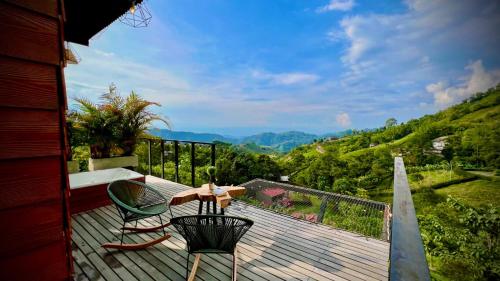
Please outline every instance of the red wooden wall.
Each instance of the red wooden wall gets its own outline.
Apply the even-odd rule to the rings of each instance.
[[[68,182],[66,170],[65,119],[66,100],[63,70],[63,8],[60,0],[0,0],[0,280],[70,280],[72,265],[70,235],[70,218],[68,210]]]

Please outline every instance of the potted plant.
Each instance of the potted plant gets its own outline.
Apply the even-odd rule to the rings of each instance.
[[[103,96],[107,102],[111,106],[111,110],[118,116],[119,123],[118,121],[116,147],[119,149],[123,156],[131,156],[135,150],[138,138],[145,135],[153,121],[161,121],[170,129],[170,124],[169,120],[148,110],[149,106],[161,106],[159,103],[148,101],[142,98],[133,91],[128,96],[124,98],[117,94],[115,90],[109,90],[111,91]]]
[[[212,166],[209,166],[206,171],[208,176],[209,176],[209,184],[208,182],[209,189],[212,193],[215,187],[215,185],[214,183],[215,179],[216,167]]]
[[[76,98],[75,100],[78,104],[78,109],[75,114],[75,123],[85,134],[87,142],[90,147],[91,157],[89,160],[89,170],[96,170],[120,167],[134,167],[138,166],[138,157],[133,154],[138,138],[142,136],[154,120],[163,121],[170,128],[169,121],[155,113],[150,112],[147,108],[153,105],[160,106],[160,104],[148,101],[142,98],[133,91],[128,97],[123,97],[118,94],[115,87],[112,83],[109,88],[109,92],[101,96],[102,103],[95,104],[84,98]]]

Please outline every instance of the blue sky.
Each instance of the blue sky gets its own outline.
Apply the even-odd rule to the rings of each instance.
[[[389,116],[404,121],[437,111],[460,101],[478,91],[482,91],[500,82],[500,35],[500,3],[496,1],[429,1],[425,0],[389,1],[335,0],[312,1],[242,1],[147,0],[146,4],[154,16],[148,28],[132,28],[118,21],[92,39],[89,46],[72,45],[82,60],[78,65],[69,65],[65,70],[68,97],[87,97],[96,101],[112,81],[123,95],[133,90],[150,100],[160,102],[163,106],[154,110],[171,120],[174,130],[217,133],[239,136],[268,131],[298,130],[313,133],[323,133],[352,128],[358,129],[380,127]]]

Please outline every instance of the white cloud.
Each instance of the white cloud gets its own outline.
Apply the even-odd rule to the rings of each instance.
[[[484,69],[481,60],[477,60],[464,68],[472,72],[469,77],[465,79],[466,81],[457,86],[447,87],[447,84],[443,81],[441,81],[427,85],[426,90],[433,95],[435,105],[442,108],[460,102],[476,93],[484,91],[500,83],[500,69],[488,71]]]
[[[65,69],[67,80],[68,93],[69,97],[84,96],[94,99],[101,95],[111,82],[117,83],[118,89],[127,92],[134,90],[144,95],[155,94],[159,96],[169,96],[180,102],[187,102],[191,101],[190,97],[186,93],[190,92],[190,85],[186,80],[162,68],[131,61],[124,57],[113,55],[103,51],[82,46],[78,47],[78,51],[81,55],[82,59],[80,63],[76,65],[70,65]]]
[[[336,120],[337,124],[341,126],[343,128],[347,128],[351,125],[351,121],[350,117],[348,113],[342,112],[336,116]]]
[[[347,43],[341,61],[348,71],[356,74],[355,78],[365,80],[366,76],[383,73],[387,76],[393,74],[399,76],[407,74],[415,80],[417,76],[432,77],[437,73],[443,73],[434,62],[444,55],[453,60],[464,59],[462,50],[480,53],[486,57],[496,56],[497,50],[500,45],[500,37],[496,35],[497,31],[495,27],[500,25],[499,5],[494,5],[487,1],[466,1],[458,3],[452,0],[431,1],[417,0],[406,0],[408,9],[404,12],[392,14],[365,14],[345,17],[338,23]],[[325,35],[333,40],[338,40],[343,37],[330,31]],[[378,67],[366,69],[361,66],[368,61],[373,63]],[[449,46],[460,46],[460,50],[453,48]]]
[[[344,56],[342,56],[342,62],[346,65],[351,65],[356,63],[361,60],[368,51],[385,47],[390,44],[386,39],[396,34],[395,23],[400,20],[399,16],[385,15],[370,15],[366,16],[358,16],[346,17],[341,20],[340,25],[349,44]]]
[[[272,83],[280,85],[308,84],[316,82],[320,78],[318,75],[306,73],[299,72],[285,73],[280,73],[276,74],[272,73],[257,71],[252,71],[252,77],[258,79],[271,81]]]
[[[355,5],[355,1],[353,0],[330,0],[330,1],[327,5],[320,7],[316,10],[318,13],[322,13],[336,10],[337,11],[348,11],[352,9]]]
[[[276,92],[281,93],[281,88],[268,87],[267,82],[278,85],[309,85],[320,78],[316,75],[298,72],[273,74],[265,72],[254,72],[254,74],[267,83],[261,88],[256,82],[254,77],[248,75],[248,69],[225,76],[200,81],[192,77],[189,80],[164,68],[139,62],[135,62],[126,57],[117,54],[110,56],[106,52],[86,47],[78,46],[78,51],[82,57],[80,64],[68,66],[65,70],[67,81],[67,91],[69,97],[87,97],[95,102],[105,92],[112,81],[116,84],[120,93],[126,94],[134,90],[146,99],[160,103],[162,107],[152,109],[172,120],[174,130],[189,130],[195,126],[214,129],[219,128],[235,128],[256,127],[273,129],[273,126],[283,126],[283,128],[311,128],[310,119],[302,117],[307,115],[326,114],[331,110],[331,106],[315,101],[304,100],[299,97],[305,91],[287,88],[287,93],[297,93],[297,95],[283,96],[276,97]]]
[[[110,57],[116,55],[112,52],[106,52],[98,49],[94,49],[94,50],[96,53],[105,57]]]
[[[332,42],[338,42],[344,40],[346,37],[344,32],[340,30],[332,30],[327,33],[327,38]]]

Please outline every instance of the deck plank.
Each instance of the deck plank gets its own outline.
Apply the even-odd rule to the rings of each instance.
[[[145,250],[149,251],[161,261],[166,263],[167,266],[173,266],[179,275],[184,276],[185,272],[185,259],[187,255],[187,251],[185,249],[185,244],[179,241],[179,244],[174,244],[175,238],[171,238],[160,243],[163,246],[162,251],[158,251],[157,247],[151,247]],[[137,233],[135,234],[125,235],[126,238],[130,238],[136,243],[158,238],[160,234]],[[114,223],[114,225],[117,229],[121,226],[121,222],[119,220],[118,214],[114,214],[115,210],[109,206],[103,208],[103,215],[106,215],[109,221]],[[219,272],[213,271],[208,272],[201,268],[200,267],[198,276],[203,280],[213,280],[214,278],[218,279]],[[152,221],[152,219],[142,220],[138,226],[147,227],[154,225],[146,222]],[[173,261],[178,263],[170,263]]]
[[[373,262],[366,261],[360,266],[359,262],[356,262],[340,255],[333,253],[325,254],[324,250],[319,251],[306,247],[301,246],[300,242],[304,242],[302,241],[296,242],[282,239],[283,234],[275,232],[271,232],[265,230],[265,226],[260,226],[257,231],[251,230],[243,237],[242,241],[248,241],[255,245],[259,244],[267,248],[267,251],[271,251],[278,250],[278,256],[282,259],[288,256],[293,256],[293,260],[303,260],[318,261],[325,260],[328,265],[335,267],[335,265],[332,265],[332,261],[338,263],[337,259],[342,259],[343,262],[353,263],[357,271],[361,271],[368,275],[372,273],[369,270],[377,273],[378,275],[387,276],[387,266],[383,263],[380,264]],[[185,215],[178,208],[177,210],[178,215]],[[383,269],[376,268],[378,267],[376,266],[383,267]],[[266,236],[267,232],[271,235]]]
[[[205,255],[201,261],[202,267],[205,262],[207,262],[213,267],[219,268],[225,265],[227,269],[225,270],[228,279],[230,279],[231,269],[231,259],[226,255]],[[182,237],[176,231],[171,231],[172,234],[172,238],[162,243],[168,244],[170,242],[176,242],[175,245],[168,246],[172,248],[174,247],[180,250],[184,250],[185,255],[187,255],[187,252],[185,252],[185,243]],[[107,214],[118,220],[118,214],[111,215],[115,210],[109,206],[102,209],[107,213]],[[253,274],[249,275],[249,280],[268,280]],[[153,224],[145,224],[149,220],[156,220],[156,218],[150,218],[152,219],[145,220],[141,222],[142,226],[150,226]],[[199,272],[203,272],[204,268],[203,267],[199,269]],[[221,259],[225,259],[227,260],[221,263]],[[245,275],[247,275],[246,271],[241,272]],[[170,219],[167,216],[165,219],[166,220]],[[185,264],[185,258],[182,263]],[[159,221],[155,221],[155,223],[159,223]],[[209,278],[208,280],[213,280]],[[149,234],[145,234],[146,236]],[[215,273],[211,272],[213,274]]]
[[[326,244],[321,242],[323,237],[314,228],[320,225],[297,220],[289,217],[251,206],[245,206],[248,210],[244,214],[234,211],[234,205],[228,213],[228,214],[248,216],[257,223],[251,228],[247,235],[254,235],[261,238],[266,231],[275,242],[283,242],[278,244],[283,245],[292,246],[304,253],[315,253],[319,259],[327,258],[333,255],[336,256],[336,260],[341,260],[340,256],[344,257],[343,262],[349,261],[356,269],[366,267],[367,265],[380,275],[387,277],[388,243],[384,242],[386,246],[384,250],[376,246],[379,253],[368,252],[365,243],[371,244],[372,241],[363,237],[357,238],[358,234],[353,234],[353,240],[351,240],[351,245],[354,241],[361,245],[354,248],[347,245],[343,239],[337,239],[336,233],[330,234],[329,238],[331,241]],[[178,184],[172,183],[167,183],[167,187],[160,190],[168,189],[167,195],[176,191]],[[277,218],[272,218],[272,216],[285,220],[287,224],[276,224],[280,222],[271,222]],[[259,212],[268,213],[269,218],[259,218]],[[158,186],[158,180],[154,180],[151,184]],[[177,212],[183,214],[179,208],[179,206],[175,206]],[[298,225],[290,230],[292,224]],[[295,231],[298,229],[306,229],[306,231]],[[186,208],[193,208],[197,206],[193,205]],[[240,204],[238,201],[235,205]],[[307,228],[313,229],[308,231]],[[382,241],[375,241],[378,243]]]
[[[295,278],[307,269],[312,269],[312,271],[309,271],[309,275],[314,275],[316,279],[335,280],[360,280],[360,278],[356,277],[356,272],[350,274],[344,274],[344,272],[349,272],[349,268],[343,268],[337,265],[337,269],[339,269],[335,274],[331,274],[326,271],[321,271],[319,275],[315,272],[316,268],[310,264],[304,262],[301,260],[305,260],[312,261],[303,257],[302,254],[311,251],[307,248],[303,247],[294,255],[289,251],[290,249],[282,250],[277,256],[276,260],[288,262],[287,267],[291,265],[296,264],[302,267],[301,270],[297,270],[289,277],[287,277],[287,281],[291,278]],[[249,239],[245,236],[252,234],[249,232],[240,240],[244,243],[249,243],[256,247],[252,242],[261,241],[265,239],[269,242],[266,246],[265,252],[272,252],[278,246],[274,245],[278,238],[275,234],[268,237],[262,235],[263,233],[260,229],[253,239]],[[181,213],[181,210],[177,209],[178,213],[185,215],[185,213]],[[281,245],[289,245],[289,242],[286,242]],[[318,257],[314,260],[318,261],[321,259]],[[316,266],[318,265],[316,262]]]
[[[98,266],[105,271],[103,274],[105,277],[117,275],[121,280],[139,280],[131,274],[124,265],[125,264],[117,262],[117,255],[107,255],[108,251],[100,246],[102,244],[97,241],[94,236],[100,234],[96,231],[92,231],[92,227],[83,221],[82,217],[77,217],[73,223],[73,229],[79,233],[82,237],[86,237],[87,242],[92,241],[88,244],[93,245],[98,245],[92,253],[88,254],[90,260],[96,267]],[[106,271],[110,271],[109,273]]]
[[[234,201],[225,214],[248,217],[256,223],[241,240],[238,246],[238,280],[378,280],[388,280],[389,243],[327,226],[298,220],[291,217],[255,207],[239,201]],[[73,216],[73,236],[75,264],[75,278],[95,280],[184,280],[187,253],[184,240],[171,226],[167,230],[172,234],[171,238],[157,245],[138,251],[124,251],[108,250],[101,247],[103,242],[119,241],[120,237],[119,229],[122,223],[114,207],[106,206]],[[232,256],[209,254],[202,256],[195,280],[231,280]],[[168,197],[189,187],[147,175],[146,182],[156,188]],[[139,243],[159,237],[160,233],[136,233],[125,235],[124,242],[131,243]],[[173,207],[174,216],[196,214],[198,207],[197,201]],[[156,217],[138,222],[144,228],[160,223]],[[170,214],[165,214],[162,219],[166,220],[170,219]],[[195,258],[190,258],[190,268]]]
[[[151,276],[135,263],[133,262],[133,258],[129,257],[135,253],[132,251],[114,251],[101,248],[103,253],[104,257],[111,257],[115,259],[119,262],[121,266],[127,269],[137,280],[151,281],[155,280]],[[104,228],[88,214],[83,214],[76,219],[84,226],[86,226],[87,231],[91,233],[92,235],[101,245],[109,241],[114,236],[110,233]]]

